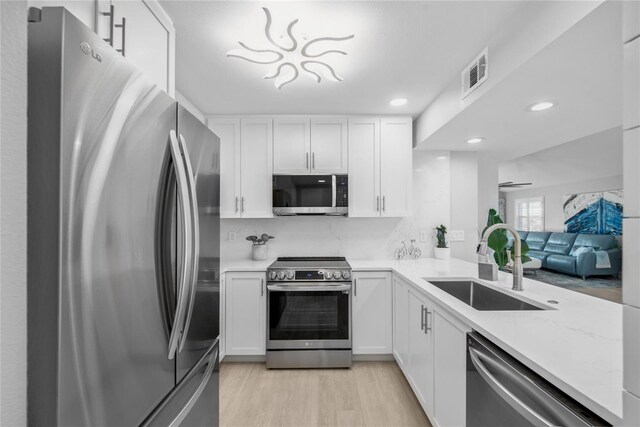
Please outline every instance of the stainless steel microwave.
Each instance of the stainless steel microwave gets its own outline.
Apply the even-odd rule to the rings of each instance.
[[[291,215],[348,215],[348,179],[347,175],[273,175],[273,213],[280,216]]]

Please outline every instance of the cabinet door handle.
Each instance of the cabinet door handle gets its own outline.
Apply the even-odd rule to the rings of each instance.
[[[241,213],[244,213],[245,209],[245,198],[243,197],[241,197]]]
[[[353,293],[354,297],[357,296],[357,279],[354,279],[354,284]]]
[[[379,212],[380,210],[380,196],[377,196],[376,199],[376,211]]]
[[[264,279],[261,279],[261,296],[264,296]]]
[[[382,196],[382,208],[383,212],[386,211],[386,203],[385,196]]]
[[[111,45],[109,46],[113,46],[114,20],[114,7],[115,6],[111,5],[109,11],[110,12],[101,12],[103,16],[108,16],[109,18],[109,38],[102,39],[105,41]]]
[[[315,152],[312,152],[312,170],[315,170]]]
[[[432,312],[426,310],[425,323],[425,333],[426,335],[428,331],[432,330],[432,327],[428,325],[432,324],[432,321],[430,324],[429,319],[431,314],[432,316]]]
[[[425,324],[425,309],[424,305],[421,305],[421,330],[425,330],[426,325]]]
[[[238,198],[236,195],[235,200],[235,213],[238,213],[239,208],[238,207]]]
[[[116,49],[116,51],[120,52],[124,58],[125,54],[125,50],[126,24],[126,19],[127,18],[123,17],[120,24],[115,24],[114,27],[119,28],[121,28],[122,36],[122,44],[121,49]]]
[[[304,168],[309,169],[309,152],[307,152],[306,155],[306,167]]]

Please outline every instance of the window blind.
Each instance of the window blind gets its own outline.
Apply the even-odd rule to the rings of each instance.
[[[532,198],[517,199],[514,201],[515,211],[515,220],[516,229],[524,231],[544,231],[544,202],[542,197],[536,197]]]

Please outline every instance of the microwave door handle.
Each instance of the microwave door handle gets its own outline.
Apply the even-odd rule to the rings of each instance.
[[[490,358],[472,347],[468,348],[470,358],[474,366],[484,381],[507,403],[522,416],[534,425],[539,426],[551,427],[555,425],[534,410],[512,393],[503,385],[498,381],[484,365],[479,358]],[[517,382],[529,391],[530,389],[524,381],[506,367],[500,366],[501,370],[513,380]],[[492,364],[498,364],[499,362],[493,360]],[[532,395],[532,398],[537,397]]]
[[[336,201],[337,197],[336,192],[336,176],[334,175],[332,175],[332,207],[335,208],[336,206]]]

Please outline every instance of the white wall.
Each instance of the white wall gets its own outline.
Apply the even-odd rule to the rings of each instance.
[[[300,255],[305,256],[344,256],[354,259],[372,258],[379,259],[393,257],[394,250],[400,246],[402,240],[416,239],[424,257],[433,256],[433,228],[442,223],[448,225],[450,221],[450,188],[449,159],[437,159],[444,154],[440,152],[414,151],[413,156],[414,180],[413,185],[414,193],[413,216],[405,218],[355,218],[333,217],[278,217],[271,219],[225,219],[221,221],[221,247],[223,260],[250,258],[251,244],[243,239],[248,235],[259,235],[266,232],[277,238],[268,243],[269,257]],[[236,242],[228,242],[228,235],[232,230],[238,234]],[[427,243],[420,242],[420,234],[423,230],[430,236]]]
[[[451,152],[450,168],[451,214],[451,223],[450,230],[464,230],[465,240],[461,242],[450,242],[451,256],[473,262],[477,261],[476,252],[478,241],[478,218],[476,214],[478,203],[478,188],[476,184],[478,175],[478,163],[477,152]]]
[[[0,187],[1,198],[0,213],[1,240],[0,295],[0,335],[1,393],[0,426],[26,426],[26,385],[27,344],[26,325],[26,183],[27,93],[27,3],[18,1],[0,1],[1,43],[2,58],[0,62],[1,108],[1,139]]]
[[[514,208],[514,200],[520,198],[537,197],[541,196],[544,197],[545,225],[545,231],[564,232],[564,218],[563,209],[564,195],[590,192],[623,189],[623,179],[622,175],[615,176],[584,181],[566,183],[545,187],[540,187],[504,192],[506,196],[506,212],[507,218],[505,221],[510,225],[515,226]]]

